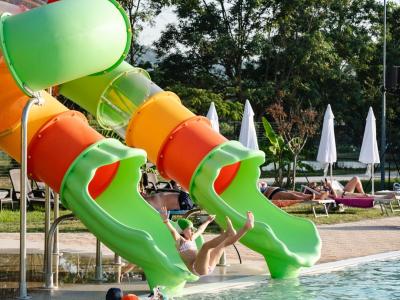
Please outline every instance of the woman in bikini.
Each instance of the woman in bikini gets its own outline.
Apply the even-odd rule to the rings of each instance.
[[[163,221],[167,226],[176,242],[177,248],[181,257],[185,264],[192,273],[198,276],[202,276],[210,274],[212,272],[219,261],[226,247],[235,243],[249,231],[254,227],[254,217],[252,212],[247,212],[247,220],[243,227],[237,232],[233,227],[231,221],[228,217],[226,217],[227,229],[217,237],[204,243],[200,250],[198,250],[195,241],[205,230],[210,223],[216,218],[210,215],[206,221],[198,227],[197,231],[194,231],[192,222],[186,219],[179,219],[178,224],[182,231],[181,235],[169,221],[167,209],[164,206],[159,213]]]
[[[264,193],[264,194],[268,199],[273,200],[322,200],[327,198],[328,197],[328,193],[326,192],[322,192],[318,195],[312,194],[306,194],[301,192],[291,191],[278,187],[267,187]]]

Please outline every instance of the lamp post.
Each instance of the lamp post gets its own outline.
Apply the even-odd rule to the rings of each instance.
[[[388,1],[384,0],[384,22],[383,45],[383,79],[382,112],[381,119],[382,117],[381,126],[381,145],[380,149],[381,153],[380,165],[381,177],[381,189],[385,189],[385,163],[386,141],[386,31],[387,23],[386,25],[387,19],[387,2]]]

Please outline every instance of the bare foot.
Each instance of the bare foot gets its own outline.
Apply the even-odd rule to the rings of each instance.
[[[319,200],[323,200],[327,199],[328,195],[328,192],[324,191],[325,192],[322,192],[318,195],[315,196],[315,199]]]
[[[250,230],[250,229],[254,228],[254,216],[252,212],[250,211],[248,211],[247,214],[247,219],[245,224],[244,227],[246,230]]]
[[[232,223],[229,217],[227,215],[226,217],[226,222],[227,226],[226,233],[228,236],[232,236],[236,235],[236,231],[233,227]]]

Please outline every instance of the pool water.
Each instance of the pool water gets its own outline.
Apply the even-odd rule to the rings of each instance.
[[[218,293],[188,296],[179,299],[203,300],[208,299],[218,300],[229,299],[238,299],[242,300],[249,299],[253,300],[260,299],[283,300],[294,299],[298,300],[341,299],[375,299],[400,299],[400,260],[389,260],[385,261],[376,261],[356,266],[351,267],[335,272],[303,276],[297,279],[287,280],[270,280],[253,285],[247,288],[239,289],[233,289]]]

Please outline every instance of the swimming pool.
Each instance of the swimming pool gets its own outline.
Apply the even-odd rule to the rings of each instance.
[[[291,280],[270,280],[253,285],[247,288],[239,289],[233,289],[217,293],[187,296],[178,299],[204,300],[209,299],[219,300],[228,299],[240,299],[263,300],[267,299],[280,300],[294,299],[298,300],[343,299],[400,299],[400,259],[383,261],[376,261],[351,267],[338,271],[327,273],[303,276],[297,279]]]

